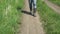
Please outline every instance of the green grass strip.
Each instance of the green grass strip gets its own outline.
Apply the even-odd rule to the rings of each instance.
[[[22,8],[23,6],[23,0],[0,0],[0,34],[16,34],[18,26],[18,24],[20,21],[22,15],[21,14],[21,10],[20,9],[18,10],[17,8]]]
[[[60,34],[60,15],[57,13],[53,11],[55,10],[53,10],[46,5],[42,0],[38,0],[37,3],[37,8],[38,6],[37,10],[39,11],[40,18],[41,16],[42,21],[44,21],[44,23],[43,23],[46,34]]]
[[[60,0],[48,0],[55,4],[59,6],[60,6]]]

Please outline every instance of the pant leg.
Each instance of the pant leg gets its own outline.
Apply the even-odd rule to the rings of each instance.
[[[36,13],[36,7],[37,9],[36,2],[38,1],[34,0],[33,1],[33,6],[34,10],[33,8],[33,13]]]
[[[32,11],[32,8],[33,0],[30,0],[30,11]]]
[[[36,3],[38,1],[34,0],[33,1],[33,7],[36,8],[37,8]]]

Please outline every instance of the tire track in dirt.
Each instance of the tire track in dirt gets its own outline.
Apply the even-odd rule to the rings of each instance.
[[[60,7],[54,4],[47,0],[43,1],[51,8],[56,12],[60,14]]]

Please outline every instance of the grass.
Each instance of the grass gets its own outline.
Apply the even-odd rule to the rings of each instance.
[[[59,6],[60,6],[60,0],[48,0],[51,1],[53,3],[54,3]]]
[[[53,10],[46,5],[42,0],[38,0],[37,3],[37,8],[38,6],[37,10],[39,11],[39,14],[42,20],[43,24],[46,34],[60,34],[60,14],[59,14],[55,12],[53,11],[55,10]]]
[[[18,18],[21,18],[21,10],[18,11],[17,8],[22,8],[23,6],[23,0],[17,0],[17,3],[16,0],[0,0],[0,34],[16,34],[17,30],[17,27],[19,26],[17,26],[20,21],[19,22],[20,19]]]

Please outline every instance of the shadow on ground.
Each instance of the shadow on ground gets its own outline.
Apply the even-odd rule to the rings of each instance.
[[[30,12],[28,11],[22,10],[22,8],[18,7],[17,6],[17,10],[20,11],[22,11],[20,12],[28,15],[31,15],[32,16]]]
[[[21,12],[25,14],[31,15],[32,17],[32,14],[28,11],[22,10]],[[31,7],[30,5],[30,1],[32,0],[28,0],[29,4],[30,12],[31,10],[32,5]]]
[[[25,14],[31,15],[32,16],[30,12],[22,10],[21,12]]]

